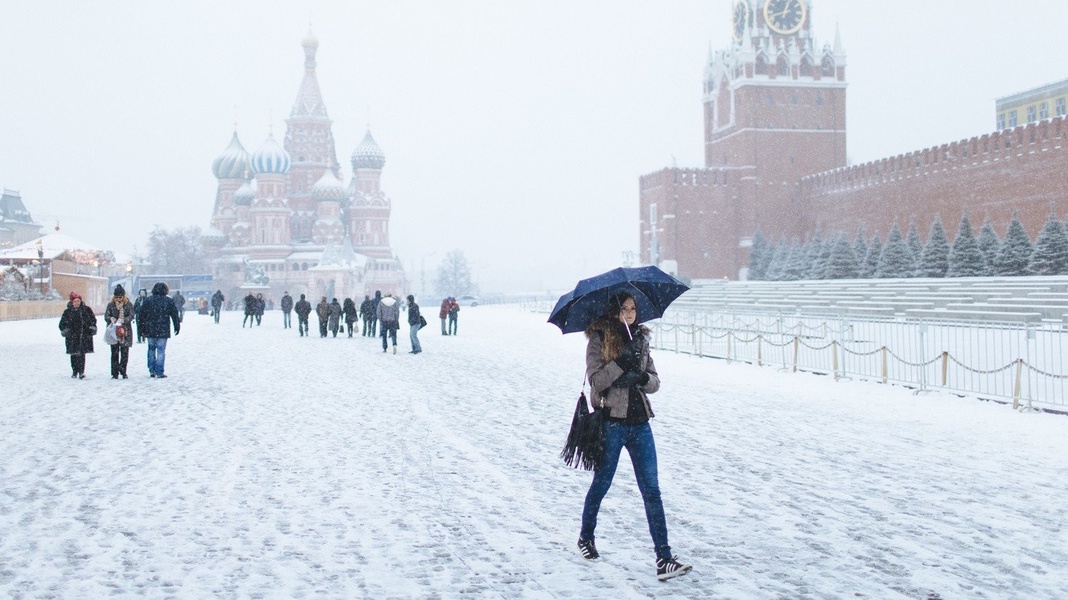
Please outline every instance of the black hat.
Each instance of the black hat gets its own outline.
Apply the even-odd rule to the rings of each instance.
[[[123,297],[127,294],[126,293],[122,285],[121,284],[117,284],[114,289],[113,295],[116,296]]]
[[[410,294],[407,296],[407,300],[411,302],[415,301],[414,300],[414,296]]]

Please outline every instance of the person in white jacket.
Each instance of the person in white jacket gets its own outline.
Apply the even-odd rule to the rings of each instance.
[[[383,352],[388,351],[387,338],[392,340],[393,353],[396,354],[397,350],[397,333],[399,326],[399,318],[400,306],[398,300],[389,293],[378,302],[377,315],[379,322],[379,328],[382,341]]]

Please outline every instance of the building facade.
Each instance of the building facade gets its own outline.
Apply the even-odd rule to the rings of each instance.
[[[690,279],[746,279],[750,240],[758,230],[773,243],[782,238],[804,240],[819,234],[825,239],[842,232],[852,236],[859,226],[884,239],[895,221],[903,228],[913,221],[925,236],[931,223],[940,216],[952,238],[963,213],[979,224],[987,218],[1002,236],[1015,210],[1033,239],[1052,212],[1068,208],[1064,192],[1068,187],[1066,128],[1063,116],[851,167],[846,160],[846,55],[837,32],[833,43],[819,47],[811,35],[812,0],[736,0],[732,12],[733,42],[729,49],[711,54],[704,74],[705,166],[701,168],[668,168],[639,177],[641,260]]]
[[[369,131],[351,154],[352,177],[347,185],[341,181],[342,172],[336,156],[332,127],[318,84],[315,58],[319,42],[310,32],[302,42],[305,58],[304,75],[288,120],[284,140],[280,146],[271,133],[259,149],[250,154],[244,148],[235,132],[223,153],[211,165],[218,184],[209,233],[204,238],[217,285],[230,300],[238,300],[250,291],[277,299],[285,290],[295,297],[305,293],[309,299],[354,297],[357,301],[377,291],[399,295],[407,291],[407,282],[400,261],[394,256],[389,243],[390,200],[380,187],[386,157]]]
[[[4,188],[0,197],[0,248],[8,248],[20,245],[37,238],[41,235],[41,225],[35,222],[24,204],[18,191]]]
[[[1068,115],[1068,79],[997,99],[995,103],[996,123],[996,130],[1001,131],[1032,123],[1036,123]]]

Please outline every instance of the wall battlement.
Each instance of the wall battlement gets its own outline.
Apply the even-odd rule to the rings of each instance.
[[[831,193],[878,185],[902,179],[932,175],[951,169],[977,167],[993,162],[1044,152],[1068,153],[1068,123],[1064,116],[1050,120],[1020,126],[1014,129],[1001,131],[862,164],[805,176],[801,180],[801,194]]]
[[[739,176],[737,169],[710,168],[667,168],[639,177],[640,190],[644,190],[667,186],[700,187],[723,186],[733,183],[737,183]]]

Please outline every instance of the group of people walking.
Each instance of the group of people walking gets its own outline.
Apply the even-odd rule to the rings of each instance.
[[[181,326],[181,315],[177,302],[168,296],[169,288],[164,282],[158,282],[153,287],[151,296],[147,296],[142,288],[136,303],[130,302],[122,285],[116,285],[104,312],[105,325],[108,329],[104,337],[111,348],[111,379],[127,379],[129,352],[136,335],[138,342],[148,341],[147,366],[151,378],[165,378],[165,357],[167,341],[170,337],[172,323],[175,337],[179,333]],[[85,304],[80,294],[71,291],[68,304],[59,321],[60,334],[65,338],[66,353],[70,356],[72,378],[85,379],[86,354],[94,353],[94,337],[98,331],[97,317],[91,307]]]

